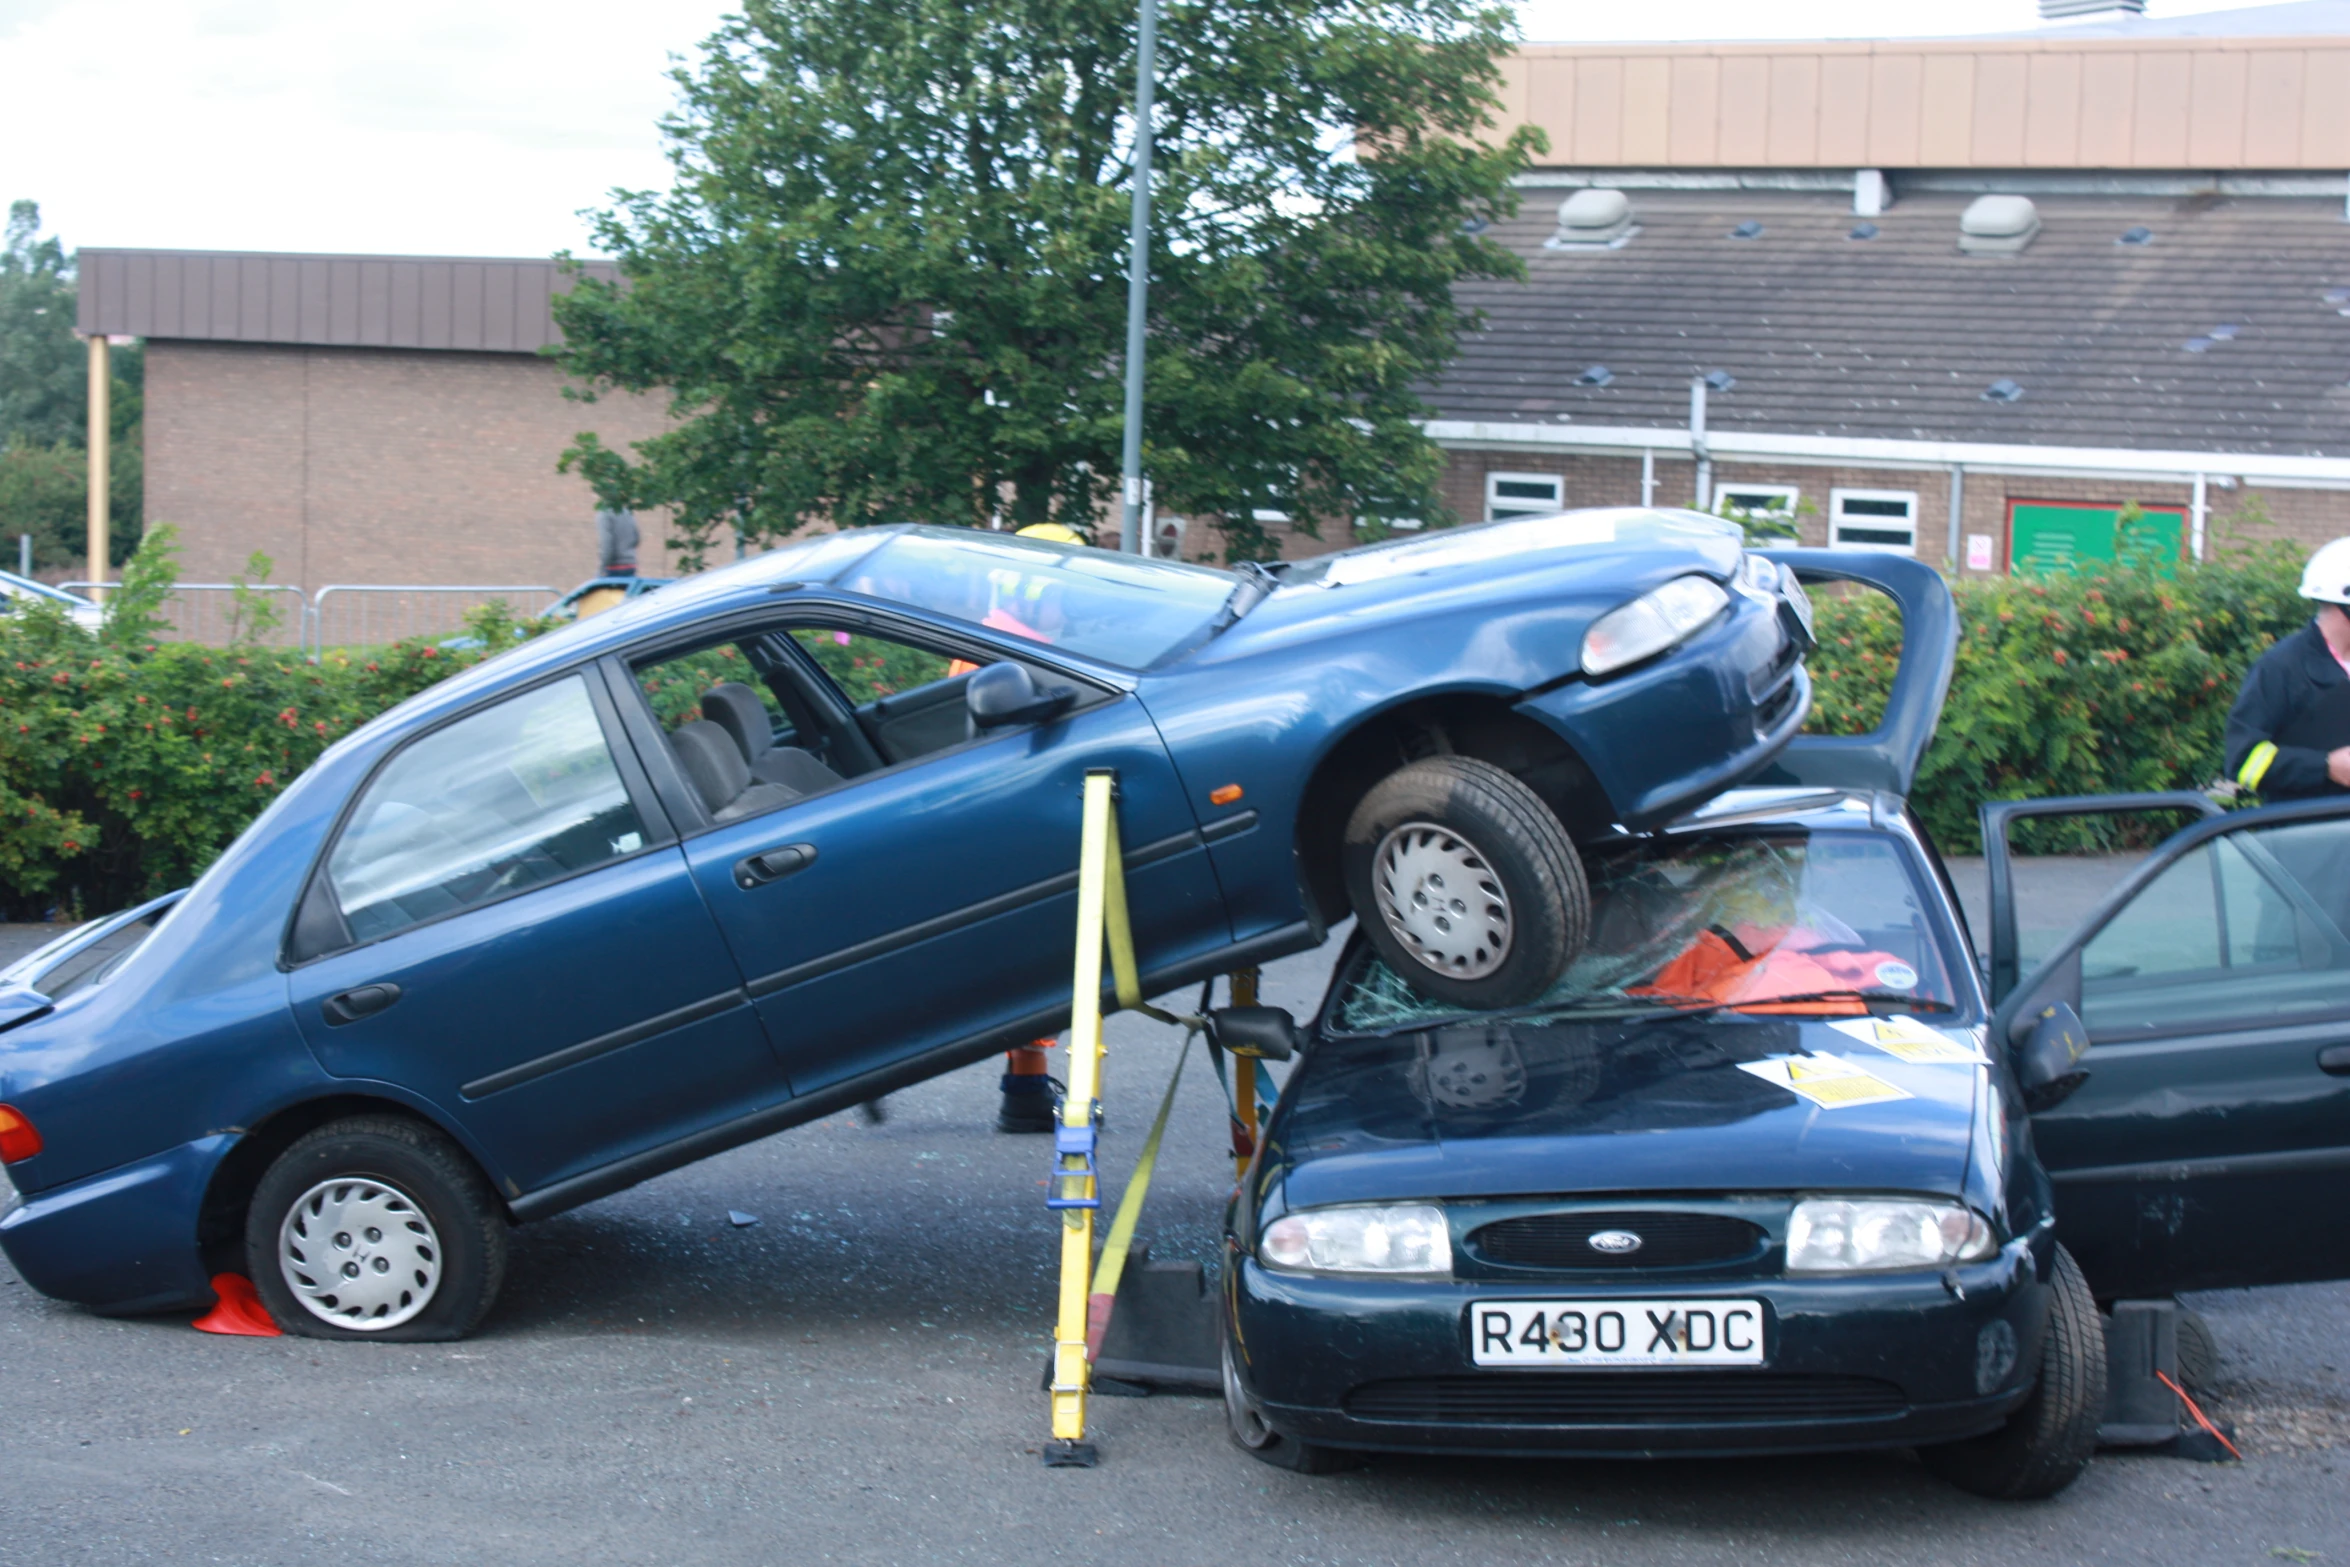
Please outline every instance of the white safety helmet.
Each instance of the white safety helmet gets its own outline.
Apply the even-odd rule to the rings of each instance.
[[[2350,607],[2350,536],[2331,541],[2316,550],[2306,564],[2299,590],[2300,596],[2320,602]]]

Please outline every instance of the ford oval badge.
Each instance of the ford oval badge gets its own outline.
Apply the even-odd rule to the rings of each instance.
[[[1643,1244],[1642,1236],[1626,1230],[1604,1230],[1590,1235],[1587,1242],[1590,1247],[1603,1253],[1619,1255],[1637,1251]]]

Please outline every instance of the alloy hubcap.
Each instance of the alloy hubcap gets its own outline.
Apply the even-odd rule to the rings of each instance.
[[[1385,835],[1374,854],[1373,879],[1378,908],[1389,931],[1428,968],[1451,978],[1473,980],[1492,974],[1506,960],[1512,943],[1513,923],[1508,898],[1494,872],[1474,846],[1449,829],[1427,822],[1407,822]]]
[[[370,1178],[337,1178],[316,1184],[295,1203],[281,1225],[279,1263],[285,1282],[296,1299],[317,1318],[352,1331],[379,1331],[403,1324],[423,1311],[435,1295],[442,1271],[442,1250],[431,1222],[416,1201],[388,1183]]]

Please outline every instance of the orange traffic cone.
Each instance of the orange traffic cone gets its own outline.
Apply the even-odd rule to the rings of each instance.
[[[191,1324],[199,1331],[220,1335],[267,1337],[282,1336],[282,1331],[258,1296],[252,1283],[243,1276],[223,1272],[210,1281],[217,1298],[216,1306]]]

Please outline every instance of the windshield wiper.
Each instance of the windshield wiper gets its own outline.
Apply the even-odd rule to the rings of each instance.
[[[1241,561],[1231,568],[1241,578],[1222,605],[1210,627],[1211,634],[1227,628],[1251,611],[1269,595],[1278,584],[1278,578],[1263,564],[1252,561]]]
[[[1762,995],[1734,1000],[1688,997],[1650,997],[1661,1005],[1657,1016],[1701,1016],[1723,1011],[1838,1001],[1859,1002],[1872,1008],[1877,1005],[1900,1006],[1916,1011],[1951,1012],[1957,1010],[1953,1004],[1898,991],[1878,989],[1835,989],[1780,995]]]

